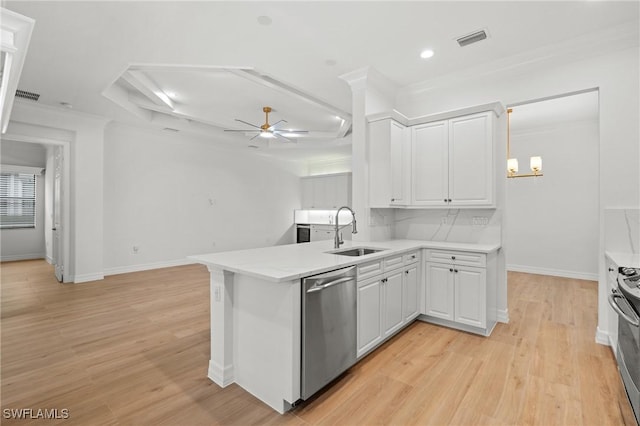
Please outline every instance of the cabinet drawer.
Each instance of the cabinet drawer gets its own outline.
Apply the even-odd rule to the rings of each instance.
[[[449,263],[458,265],[462,265],[482,267],[486,267],[486,255],[483,253],[479,253],[444,250],[435,250],[429,249],[427,252],[427,261],[443,263]]]
[[[375,261],[361,264],[357,266],[357,280],[360,281],[365,279],[383,273],[382,262],[383,261],[379,260]]]
[[[399,267],[403,265],[403,256],[401,253],[400,255],[396,255],[388,257],[384,259],[384,267],[385,271],[386,271]]]
[[[403,256],[403,265],[407,265],[418,262],[419,260],[419,252],[417,251],[412,251],[414,252],[405,253]]]

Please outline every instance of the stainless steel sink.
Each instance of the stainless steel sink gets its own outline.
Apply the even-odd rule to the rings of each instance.
[[[348,256],[361,256],[370,254],[386,250],[385,249],[381,249],[362,247],[352,247],[354,248],[349,248],[327,252],[332,254]]]

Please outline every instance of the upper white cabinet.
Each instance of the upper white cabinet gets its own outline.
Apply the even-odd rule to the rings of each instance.
[[[501,104],[490,104],[466,109],[456,117],[454,111],[410,120],[395,111],[389,116],[370,116],[368,127],[369,191],[369,207],[445,208],[454,207],[495,208],[495,157],[494,124],[495,118],[501,111]]]
[[[0,23],[1,30],[0,45],[1,49],[0,74],[1,76],[0,83],[1,132],[5,133],[8,125],[13,104],[15,94],[22,69],[34,24],[34,20],[3,8],[0,8],[0,12],[2,16]]]
[[[408,137],[410,135],[406,127],[392,119],[385,119],[369,123],[369,198],[371,207],[382,207],[407,205],[410,200],[407,163],[409,154]]]
[[[336,209],[343,206],[351,206],[351,173],[340,173],[342,174],[321,175],[317,176],[305,177],[301,178],[302,198],[302,209]]]
[[[495,186],[493,130],[493,113],[487,112],[412,127],[411,151],[412,159],[411,167],[412,197],[411,204],[416,206],[451,207],[471,206],[476,207],[495,207]]]

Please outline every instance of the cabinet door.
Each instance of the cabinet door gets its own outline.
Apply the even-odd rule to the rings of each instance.
[[[443,264],[426,262],[426,280],[425,293],[426,315],[428,315],[448,320],[454,320],[454,291],[452,266]]]
[[[409,193],[408,176],[408,170],[409,166],[408,161],[409,154],[406,139],[407,132],[404,126],[391,120],[390,125],[390,150],[389,154],[390,160],[390,205],[407,205],[409,202],[408,191]]]
[[[482,328],[486,328],[486,269],[482,268],[466,267],[454,266],[455,298],[455,321],[460,323]]]
[[[383,338],[397,331],[404,324],[402,295],[403,285],[403,270],[399,269],[386,275],[383,284],[383,291],[384,295],[383,304],[384,307],[383,312],[384,327]]]
[[[406,182],[408,177],[408,151],[406,135],[406,127],[390,119],[386,119],[370,123],[368,128],[369,154],[369,198],[371,207],[387,207],[391,205],[400,205],[409,203],[408,197],[409,189]]]
[[[417,264],[408,267],[404,270],[403,283],[403,311],[404,321],[406,322],[411,320],[417,316],[419,312],[419,292],[418,269]]]
[[[381,319],[382,305],[381,280],[374,279],[363,284],[358,283],[357,304],[357,356],[361,356],[382,340],[382,323]]]
[[[411,148],[412,164],[411,171],[412,205],[435,206],[448,206],[448,192],[448,121],[441,121],[412,127]]]
[[[309,209],[313,208],[314,200],[314,185],[313,178],[306,177],[301,179],[301,201],[302,209]]]
[[[327,182],[327,191],[328,189],[327,199],[330,205],[330,208],[335,209],[345,206],[351,206],[351,175],[349,174],[330,176]]]
[[[312,187],[313,197],[312,208],[319,209],[324,209],[329,208],[328,205],[329,203],[328,198],[329,190],[328,185],[329,181],[327,176],[317,176],[312,178]]]
[[[448,173],[450,205],[475,205],[490,206],[494,203],[493,199],[495,176],[493,165],[493,141],[492,118],[491,113],[482,113],[449,120],[449,169]]]

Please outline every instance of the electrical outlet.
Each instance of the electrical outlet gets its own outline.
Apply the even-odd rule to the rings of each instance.
[[[488,224],[488,220],[490,220],[486,217],[473,217],[472,220],[472,225],[475,226],[485,226]]]
[[[139,248],[140,250],[139,246],[135,245],[133,246],[132,247],[132,253],[134,254],[138,254],[139,252]]]

